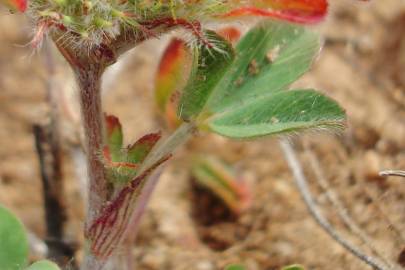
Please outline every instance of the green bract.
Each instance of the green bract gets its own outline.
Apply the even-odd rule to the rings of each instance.
[[[200,128],[207,128],[211,131],[228,137],[242,139],[296,131],[312,128],[321,128],[340,127],[345,119],[345,113],[336,102],[323,95],[312,90],[288,90],[288,86],[295,81],[308,70],[313,60],[320,48],[320,43],[317,35],[303,27],[284,23],[268,21],[259,24],[245,35],[238,45],[234,54],[230,46],[221,45],[223,65],[215,65],[213,60],[207,64],[200,59],[201,64],[196,67],[184,92],[177,113],[185,120],[195,119]],[[206,55],[210,54],[210,48],[205,47],[201,50],[200,55]],[[195,73],[199,79],[210,83],[195,83]],[[210,57],[217,57],[214,53]]]
[[[0,205],[0,269],[5,270],[18,270],[23,269],[27,265],[28,247],[28,243],[26,235],[22,223],[10,212],[6,209]]]

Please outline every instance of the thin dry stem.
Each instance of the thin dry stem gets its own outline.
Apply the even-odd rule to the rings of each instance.
[[[379,173],[381,177],[382,176],[386,177],[388,176],[392,176],[405,177],[405,171],[399,170],[385,170],[387,171],[382,171]]]
[[[385,257],[383,253],[376,248],[371,239],[364,230],[362,230],[350,216],[348,213],[347,209],[343,204],[337,195],[330,186],[321,167],[318,159],[315,154],[311,151],[307,145],[305,145],[305,153],[313,170],[315,174],[315,179],[324,191],[326,196],[336,210],[339,216],[350,231],[355,235],[359,237],[364,244],[390,268],[394,268],[394,265]]]
[[[294,176],[294,179],[299,191],[305,202],[307,206],[309,211],[315,220],[334,240],[351,253],[358,258],[367,264],[375,269],[380,270],[389,270],[389,268],[377,258],[365,254],[362,250],[346,239],[334,228],[324,216],[319,208],[316,203],[309,189],[306,178],[303,172],[302,166],[296,156],[295,152],[287,140],[282,140],[280,144],[285,156],[287,162]]]

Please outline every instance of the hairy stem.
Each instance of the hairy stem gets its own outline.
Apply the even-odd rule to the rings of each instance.
[[[84,142],[87,155],[87,160],[89,179],[89,193],[88,210],[86,223],[88,226],[100,210],[103,204],[107,199],[107,183],[105,177],[105,173],[104,166],[100,158],[100,154],[102,150],[103,142],[103,124],[100,87],[101,83],[101,77],[103,70],[101,66],[92,65],[91,68],[79,70],[76,74],[80,92],[81,112],[85,138]]]
[[[93,221],[97,218],[104,206],[111,199],[112,191],[108,190],[108,183],[104,166],[100,157],[102,152],[104,135],[103,132],[103,124],[104,122],[101,99],[101,77],[106,67],[111,65],[116,62],[117,57],[149,37],[131,29],[130,31],[125,31],[114,40],[107,39],[102,43],[96,47],[88,49],[78,49],[63,43],[63,31],[57,31],[53,32],[52,38],[61,53],[70,65],[75,73],[79,88],[79,93],[81,108],[82,123],[84,131],[84,145],[86,152],[89,181],[88,188],[88,195],[87,214],[85,224],[85,232],[92,226]],[[105,263],[88,249],[86,249],[86,254],[81,268],[95,270],[103,268]],[[162,26],[157,28],[155,34],[159,34],[167,31],[172,27],[166,27]]]

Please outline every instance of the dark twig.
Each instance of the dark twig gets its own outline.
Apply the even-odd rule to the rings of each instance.
[[[33,129],[35,140],[36,148],[39,160],[43,191],[44,204],[45,208],[46,232],[46,241],[45,241],[49,248],[48,257],[53,259],[61,265],[65,265],[74,255],[74,250],[63,241],[64,229],[64,224],[67,218],[65,204],[63,198],[63,187],[59,146],[52,141],[52,134],[49,130],[49,126],[45,127],[40,125],[34,125]]]
[[[70,265],[74,267],[74,263],[71,260],[74,254],[74,248],[69,244],[64,241],[64,225],[67,220],[66,206],[64,200],[64,194],[62,164],[62,153],[60,139],[59,120],[59,114],[56,89],[55,84],[55,68],[51,49],[48,44],[45,51],[45,65],[48,75],[46,88],[47,94],[47,100],[50,107],[49,119],[49,123],[45,125],[34,125],[33,130],[35,141],[36,150],[38,155],[41,175],[44,202],[46,227],[46,239],[45,241],[48,246],[48,257],[54,260],[60,265]]]
[[[290,168],[293,173],[295,182],[302,197],[307,206],[309,211],[316,221],[334,240],[351,253],[358,258],[367,264],[375,269],[380,270],[387,270],[390,269],[384,265],[380,260],[374,257],[370,256],[366,254],[352,243],[347,240],[338,232],[335,229],[324,216],[321,211],[318,207],[309,189],[306,178],[303,172],[302,166],[298,160],[294,151],[288,141],[282,140],[280,144],[285,156],[287,162]]]

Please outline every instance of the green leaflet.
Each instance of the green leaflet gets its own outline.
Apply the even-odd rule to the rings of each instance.
[[[27,268],[26,270],[60,270],[60,268],[54,263],[50,261],[46,260],[42,260],[37,262],[36,262]]]
[[[260,23],[246,34],[238,44],[236,48],[236,56],[230,68],[216,87],[212,94],[207,102],[207,109],[212,112],[216,112],[226,110],[230,107],[237,105],[243,100],[259,98],[263,95],[282,90],[295,81],[309,69],[314,57],[320,49],[319,39],[317,35],[303,27],[286,23],[270,21]]]
[[[18,270],[23,269],[27,265],[28,247],[28,243],[24,228],[22,224],[11,212],[4,208],[5,207],[0,206],[0,269],[5,270]]]
[[[312,128],[332,128],[341,126],[345,118],[345,113],[336,102],[321,94],[313,90],[292,90],[271,94],[266,96],[258,97],[245,103],[235,106],[223,113],[217,114],[207,120],[208,127],[213,131],[224,136],[241,139],[246,138],[258,137],[267,135],[291,132]]]
[[[195,49],[192,70],[188,81],[183,91],[179,105],[178,112],[179,117],[186,121],[196,117],[201,111],[212,92],[225,73],[227,69],[232,62],[234,55],[234,53],[231,45],[225,40],[212,31],[205,31],[205,38],[212,44],[212,48],[204,44],[200,49]]]

